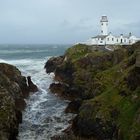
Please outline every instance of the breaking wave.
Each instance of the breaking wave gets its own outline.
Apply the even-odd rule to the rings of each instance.
[[[56,52],[52,52],[51,54],[45,56],[40,54],[41,56],[37,59],[34,55],[32,59],[24,54],[26,56],[21,56],[25,59],[17,59],[16,55],[13,55],[12,59],[9,58],[8,55],[4,56],[0,54],[0,63],[8,63],[16,66],[19,68],[23,75],[27,76],[31,76],[34,83],[38,86],[39,90],[39,91],[31,95],[30,96],[26,101],[27,102],[27,106],[24,112],[23,113],[23,121],[19,129],[19,134],[18,139],[21,140],[50,140],[50,138],[54,135],[61,133],[69,124],[68,125],[68,120],[72,119],[73,115],[71,114],[65,114],[64,111],[68,103],[68,101],[61,100],[61,99],[53,94],[49,92],[49,86],[53,81],[54,74],[52,72],[50,75],[46,74],[44,67],[45,62],[49,59],[52,54],[53,57],[55,53],[56,55],[57,49],[61,49],[56,46],[53,47],[56,49]]]

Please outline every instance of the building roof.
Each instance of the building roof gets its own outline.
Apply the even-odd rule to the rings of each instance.
[[[123,38],[125,38],[129,39],[129,36],[122,36]],[[117,38],[120,38],[121,36],[114,36]]]
[[[91,38],[99,38],[103,39],[107,37],[109,35],[98,35],[94,37]]]

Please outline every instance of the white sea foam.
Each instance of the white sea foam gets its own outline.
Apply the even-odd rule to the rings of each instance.
[[[68,126],[68,120],[72,118],[73,114],[66,114],[65,115],[64,110],[68,102],[69,101],[64,101],[49,92],[49,86],[53,81],[54,74],[47,75],[45,71],[44,66],[45,62],[51,57],[47,57],[43,58],[40,55],[41,59],[36,59],[37,57],[36,56],[32,56],[34,59],[27,57],[27,59],[25,53],[23,57],[22,54],[21,57],[14,55],[15,54],[21,54],[20,51],[18,50],[15,51],[11,50],[12,51],[6,50],[0,50],[0,58],[8,58],[6,59],[0,59],[0,63],[6,63],[11,64],[17,66],[24,76],[31,76],[34,83],[38,85],[39,91],[37,92],[32,94],[27,101],[27,107],[23,113],[23,122],[20,126],[18,139],[21,140],[50,140],[50,137],[59,133]],[[23,51],[27,53],[27,54],[31,53],[29,49],[27,48],[31,48],[29,46],[23,47],[27,50]],[[44,51],[37,49],[33,49],[33,52],[41,52],[43,53]],[[58,46],[54,46],[53,50],[58,48],[56,47]],[[57,54],[53,52],[52,52],[52,54]],[[13,55],[12,56],[13,51],[14,53]],[[9,59],[9,57],[11,58],[13,59]],[[25,58],[25,59],[21,59],[21,58]]]
[[[64,101],[60,99],[54,95],[50,93],[49,92],[49,86],[53,81],[54,74],[47,75],[43,67],[48,57],[45,59],[35,59],[11,60],[7,63],[14,64],[26,75],[31,75],[32,77],[33,82],[36,83],[39,88],[39,91],[34,94],[31,95],[27,102],[27,107],[24,113],[23,114],[23,122],[20,127],[19,140],[50,140],[50,137],[54,135],[58,134],[68,126],[68,120],[72,118],[72,114],[66,114],[65,115],[64,110],[67,104],[67,101]]]
[[[0,54],[16,54],[19,53],[17,54],[30,53],[34,53],[32,52],[37,53],[41,53],[48,52],[48,50],[44,49],[46,50],[42,50],[36,49],[34,51],[32,50],[13,50],[15,51],[11,50],[13,51],[9,50],[4,50],[0,51]]]
[[[6,63],[8,62],[2,59],[0,59],[0,63]]]

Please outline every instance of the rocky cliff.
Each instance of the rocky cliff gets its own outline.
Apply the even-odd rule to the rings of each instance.
[[[16,140],[16,137],[18,133],[18,127],[20,122],[21,124],[22,120],[22,112],[24,109],[26,104],[24,100],[24,98],[28,96],[30,91],[28,86],[26,82],[26,78],[23,76],[22,76],[20,71],[15,67],[11,65],[3,63],[0,63],[0,140]]]
[[[60,83],[54,83],[50,86],[50,90],[55,93],[63,97],[71,100],[72,108],[70,104],[67,110],[66,108],[66,112],[72,112],[77,113],[77,117],[73,120],[72,129],[73,133],[77,136],[88,138],[92,137],[101,140],[113,140],[140,140],[140,64],[139,66],[140,60],[140,42],[139,42],[131,46],[123,46],[113,52],[108,52],[103,50],[93,49],[93,47],[79,44],[68,49],[64,55],[56,58],[52,58],[46,63],[45,67],[47,73],[54,72],[55,74],[55,80]],[[76,107],[73,109],[74,105]],[[78,101],[78,106],[77,103],[77,99]],[[80,101],[80,106],[79,103],[79,99]]]

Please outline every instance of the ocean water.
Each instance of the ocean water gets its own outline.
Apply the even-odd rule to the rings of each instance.
[[[23,123],[20,125],[19,132],[18,140],[50,140],[52,136],[58,134],[68,126],[68,120],[72,119],[73,115],[71,114],[65,114],[64,111],[68,103],[68,101],[60,99],[60,98],[53,94],[49,92],[49,86],[53,81],[54,74],[52,73],[49,75],[45,73],[44,65],[45,63],[50,57],[55,56],[63,55],[65,51],[71,45],[0,45],[0,62],[3,62],[11,64],[17,66],[24,76],[31,76],[34,83],[38,86],[39,90],[38,92],[34,93],[33,92],[27,100],[26,99],[27,106],[24,112],[23,113]]]

